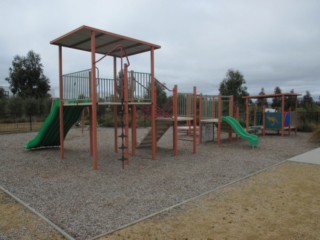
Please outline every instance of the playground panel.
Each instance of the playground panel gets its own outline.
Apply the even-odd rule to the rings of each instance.
[[[270,113],[272,112],[266,112],[266,118],[265,116],[266,122],[266,129],[281,129],[282,127],[282,113],[280,112],[276,112]]]

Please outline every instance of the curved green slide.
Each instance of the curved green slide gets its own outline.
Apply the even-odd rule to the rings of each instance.
[[[239,137],[244,139],[248,141],[250,146],[255,147],[258,145],[259,141],[259,139],[257,135],[247,133],[245,130],[235,118],[228,116],[226,117],[222,117],[222,122],[225,122],[231,126],[234,131]]]
[[[26,149],[32,149],[42,147],[56,146],[60,146],[60,123],[59,112],[60,100],[56,99],[53,104],[50,112],[46,119],[42,125],[36,137],[28,142],[25,146]],[[70,129],[79,119],[83,110],[84,106],[74,105],[76,106],[68,106],[63,108],[64,128],[64,139]]]

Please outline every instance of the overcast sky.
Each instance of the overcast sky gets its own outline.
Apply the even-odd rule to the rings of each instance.
[[[170,87],[177,84],[180,91],[186,92],[191,91],[193,86],[197,86],[199,92],[206,94],[218,94],[218,88],[228,69],[239,70],[244,76],[250,96],[258,94],[263,86],[266,93],[273,93],[276,86],[280,87],[283,92],[288,92],[293,88],[295,92],[304,94],[308,90],[317,100],[320,95],[320,0],[314,0],[175,0],[152,1],[148,0],[124,0],[120,1],[108,0],[57,0],[53,1],[35,0],[0,0],[1,13],[0,60],[0,86],[9,84],[4,80],[8,75],[8,70],[15,55],[26,55],[30,49],[41,55],[45,75],[49,78],[53,89],[58,89],[58,46],[50,45],[50,41],[82,25],[86,25],[153,43],[162,46],[155,53],[155,67],[156,77]],[[64,51],[64,73],[90,68],[90,54],[74,50]],[[149,72],[149,54],[131,57],[131,70]],[[106,60],[99,68],[103,69],[110,61]],[[113,77],[107,72],[100,70],[107,75],[102,77]]]

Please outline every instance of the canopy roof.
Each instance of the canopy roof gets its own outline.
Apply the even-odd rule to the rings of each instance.
[[[157,49],[161,48],[161,46],[128,37],[109,32],[87,26],[82,26],[50,42],[51,44],[81,50],[91,52],[91,32],[93,31],[95,34],[96,44],[95,49],[96,53],[105,54],[107,53],[117,45],[124,46],[127,56],[138,54],[144,52],[150,51],[152,48]],[[108,55],[117,57],[121,57],[121,49],[117,49]]]
[[[250,99],[266,98],[282,97],[282,96],[286,97],[291,96],[296,96],[296,97],[301,95],[302,94],[292,93],[281,93],[279,94],[268,94],[262,95],[248,96],[244,96],[241,98],[247,99],[245,98]]]

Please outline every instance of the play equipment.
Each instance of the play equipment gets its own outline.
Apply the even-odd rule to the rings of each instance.
[[[97,128],[97,106],[106,106],[113,107],[114,115],[114,151],[117,152],[120,148],[121,156],[122,166],[129,163],[129,154],[134,155],[137,147],[136,119],[137,109],[140,106],[149,106],[151,117],[151,128],[150,132],[146,137],[145,146],[151,147],[151,158],[156,159],[157,142],[160,136],[171,126],[173,127],[173,145],[174,155],[178,152],[178,142],[177,132],[178,122],[183,120],[177,115],[178,107],[177,86],[170,90],[173,95],[173,115],[165,120],[158,115],[156,99],[156,83],[154,65],[154,51],[160,48],[160,46],[150,43],[86,26],[82,26],[52,41],[51,44],[59,46],[59,94],[60,98],[59,113],[59,124],[54,124],[59,126],[59,141],[55,141],[55,145],[60,144],[60,157],[64,159],[64,137],[68,129],[65,126],[66,108],[72,108],[79,105],[71,102],[76,100],[85,98],[89,100],[85,105],[89,112],[90,146],[90,151],[93,161],[93,169],[98,169]],[[63,62],[62,51],[64,47],[85,51],[91,53],[91,69],[80,71],[67,74],[63,74]],[[130,62],[128,57],[145,52],[150,52],[150,73],[142,73],[129,71]],[[113,57],[113,78],[108,79],[100,77],[97,65],[107,56]],[[131,113],[131,134],[129,131],[129,116]],[[195,152],[195,143],[192,151]],[[99,53],[101,58],[96,58]],[[170,121],[170,125],[165,123]],[[38,147],[40,144],[33,146]],[[120,126],[120,133],[118,129]]]
[[[131,153],[134,154],[136,143],[136,106],[146,104],[151,106],[152,144],[152,159],[155,159],[157,146],[156,135],[156,102],[154,62],[154,50],[161,48],[158,45],[116,34],[86,26],[82,26],[50,42],[59,47],[59,94],[60,98],[59,113],[59,133],[60,157],[64,159],[64,137],[68,129],[64,125],[68,116],[64,110],[68,108],[72,109],[80,105],[69,101],[83,98],[87,98],[88,102],[84,104],[89,110],[90,120],[90,152],[92,156],[92,164],[95,171],[98,167],[97,130],[97,105],[103,105],[113,107],[114,113],[114,151],[121,150],[121,156],[122,166],[129,161],[129,104],[132,111]],[[91,69],[68,74],[63,74],[63,60],[62,51],[64,47],[90,52],[91,58]],[[130,65],[129,57],[133,55],[144,53],[145,52],[150,52],[150,74],[135,73],[127,71]],[[113,78],[107,79],[100,78],[96,66],[107,56],[113,57]],[[118,120],[120,120],[121,134],[118,133]],[[99,53],[101,58],[96,58]],[[118,137],[120,140],[120,145],[118,142]]]
[[[226,117],[222,117],[222,122],[225,122],[231,126],[234,131],[239,137],[244,139],[248,141],[250,146],[252,147],[256,147],[258,145],[259,141],[259,139],[257,135],[251,134],[246,131],[235,118],[228,116]]]
[[[178,93],[178,87],[175,85],[173,89],[169,89],[164,85],[159,82],[158,83],[161,87],[172,95],[172,99],[171,114],[165,113],[164,115],[162,109],[157,109],[156,120],[156,128],[157,136],[156,141],[158,141],[171,126],[172,128],[173,138],[173,155],[178,155],[178,140],[185,140],[178,137],[179,130],[184,129],[188,131],[192,137],[190,141],[193,141],[192,148],[192,152],[196,154],[196,141],[197,117],[196,110],[197,112],[196,103],[197,96],[196,91],[196,87],[193,88],[193,93]],[[143,138],[138,147],[142,148],[151,147],[151,129],[149,133]]]
[[[294,109],[298,108],[297,107],[297,96],[302,94],[290,93],[285,93],[281,94],[273,94],[265,95],[247,96],[243,97],[246,101],[246,129],[249,131],[254,131],[261,130],[263,136],[267,130],[271,130],[281,132],[281,136],[284,136],[284,132],[287,130],[289,135],[293,129],[297,133],[297,115],[295,111],[292,111],[290,106],[286,112],[285,107],[285,100],[288,98],[292,98],[295,103]],[[254,108],[253,119],[253,123],[254,124],[250,125],[250,113],[249,100],[252,99],[262,99],[273,98],[277,98],[281,99],[281,107],[280,111],[270,110],[265,108],[265,106],[261,107],[262,111],[258,113],[256,105]]]
[[[217,141],[219,145],[221,142],[221,135],[223,131],[227,131],[230,142],[232,138],[232,129],[228,126],[223,123],[222,118],[224,116],[234,116],[234,101],[233,96],[227,96],[217,95],[219,96],[211,95],[199,95],[199,112],[200,132],[200,136],[199,140],[201,144],[201,142],[210,140],[213,141],[215,127],[217,130]]]
[[[32,149],[41,147],[45,147],[60,146],[59,123],[59,115],[60,99],[56,99],[53,104],[50,112],[48,116],[41,127],[36,137],[29,141],[25,146],[26,149]],[[72,105],[63,109],[64,119],[64,125],[63,123],[64,131],[64,139],[70,129],[79,119],[83,110],[84,106],[79,105],[75,106]]]
[[[149,106],[151,118],[151,129],[140,144],[141,147],[151,147],[151,159],[156,159],[157,141],[171,126],[173,130],[173,152],[175,156],[178,152],[178,131],[182,124],[188,127],[192,140],[192,153],[196,152],[197,129],[201,128],[202,122],[217,118],[218,130],[218,140],[220,144],[220,133],[223,129],[222,116],[233,114],[233,98],[229,97],[228,104],[229,110],[224,110],[224,97],[218,97],[218,116],[214,116],[213,112],[202,117],[202,111],[197,108],[198,102],[203,100],[201,95],[197,95],[196,86],[191,93],[178,93],[177,85],[172,89],[162,86],[172,94],[172,115],[159,115],[156,98],[156,84],[154,64],[155,60],[154,51],[160,48],[158,45],[86,26],[82,26],[50,42],[59,48],[59,93],[60,101],[55,103],[49,116],[37,137],[25,145],[29,149],[44,146],[60,146],[60,158],[64,159],[64,139],[69,129],[79,118],[84,107],[89,111],[90,151],[94,170],[98,169],[97,128],[97,106],[107,106],[114,109],[114,152],[121,150],[122,167],[129,162],[129,152],[134,156],[137,146],[136,120],[137,108],[144,106]],[[86,70],[71,73],[63,75],[63,57],[62,51],[64,47],[89,52],[91,56],[91,68]],[[144,73],[129,71],[130,62],[129,57],[140,53],[150,52],[150,73]],[[113,58],[113,78],[100,78],[97,64],[108,56]],[[131,134],[129,130],[129,117],[131,113]],[[232,133],[229,129],[229,138]],[[81,99],[87,99],[84,103]],[[131,136],[131,144],[128,143]],[[102,56],[98,59],[98,54]],[[117,132],[119,127],[121,132]]]

